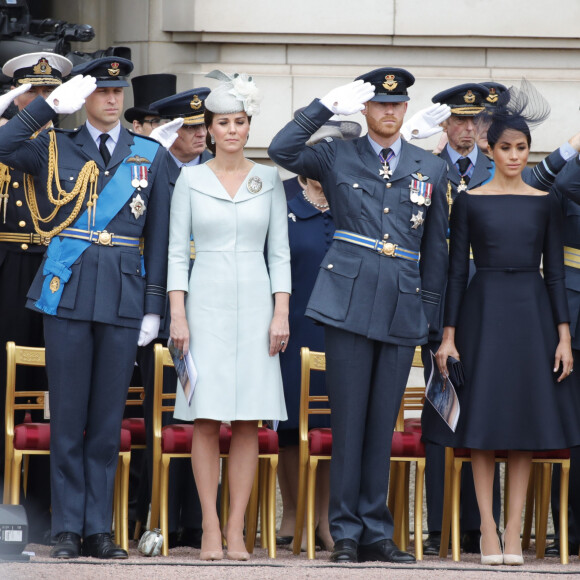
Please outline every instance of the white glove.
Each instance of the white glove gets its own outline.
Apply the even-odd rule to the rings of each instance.
[[[407,121],[403,125],[401,129],[401,134],[406,141],[413,139],[425,139],[442,131],[440,124],[444,121],[452,114],[449,105],[436,104],[421,110],[415,114]]]
[[[375,90],[373,85],[360,79],[332,90],[324,97],[319,100],[324,106],[335,114],[342,115],[350,115],[359,112],[364,109],[364,104],[374,96]]]
[[[183,124],[184,120],[183,118],[177,118],[163,125],[158,126],[150,133],[149,137],[159,142],[165,149],[169,150],[177,138],[178,136],[177,132]]]
[[[58,114],[71,114],[81,109],[85,102],[85,100],[96,88],[96,79],[91,76],[87,76],[77,75],[54,90],[46,100],[47,104]]]
[[[158,336],[160,324],[160,315],[148,313],[144,316],[140,330],[138,341],[138,346],[146,346]]]
[[[0,116],[4,113],[16,97],[26,92],[33,86],[29,83],[25,84],[21,85],[14,89],[0,96]]]

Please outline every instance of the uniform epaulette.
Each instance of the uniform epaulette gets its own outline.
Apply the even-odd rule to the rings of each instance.
[[[75,133],[81,130],[82,124],[81,126],[73,128],[74,129],[68,129],[57,127],[53,127],[47,130],[52,130],[61,133]]]

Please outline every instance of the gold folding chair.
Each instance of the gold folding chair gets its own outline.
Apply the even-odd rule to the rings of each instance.
[[[32,455],[50,455],[50,423],[23,423],[15,426],[15,411],[43,410],[45,405],[45,391],[36,389],[16,390],[16,373],[19,366],[45,367],[45,348],[16,346],[14,342],[6,343],[7,357],[6,407],[5,424],[6,433],[5,450],[4,503],[16,505],[20,503],[20,485],[22,468],[24,463],[24,486],[26,490],[28,458]],[[121,447],[119,455],[119,466],[116,473],[114,506],[115,520],[115,540],[123,549],[128,550],[128,493],[130,450],[130,434],[126,431],[121,433]]]
[[[163,413],[174,412],[176,393],[163,393],[163,367],[174,366],[168,349],[156,344],[154,348],[155,363],[153,427],[154,437],[153,460],[153,475],[150,526],[152,528],[158,525],[164,538],[168,538],[168,492],[169,466],[172,458],[190,458],[193,432],[193,424],[174,424],[163,427]],[[278,459],[278,440],[275,432],[262,426],[258,428],[259,448],[259,462],[254,485],[246,514],[246,550],[253,552],[257,530],[258,507],[261,506],[261,528],[262,546],[267,547],[270,558],[276,558],[275,526],[276,522],[276,474]],[[227,460],[231,435],[231,428],[223,423],[220,428],[220,456],[222,460],[222,485],[220,505],[222,527],[227,523],[229,505],[228,472]],[[168,555],[167,542],[163,542],[162,555]],[[260,480],[262,484],[262,492],[260,493]]]
[[[411,463],[416,462],[414,508],[414,524],[415,556],[418,561],[423,559],[422,525],[423,503],[423,493],[425,466],[425,449],[421,439],[421,425],[420,418],[414,419],[405,419],[405,412],[416,411],[422,411],[425,398],[425,387],[407,387],[404,393],[394,432],[391,456],[391,471],[388,501],[388,506],[393,516],[395,525],[394,540],[401,550],[406,550],[409,543],[409,505],[410,467]],[[418,346],[415,350],[412,367],[422,369],[421,350]]]

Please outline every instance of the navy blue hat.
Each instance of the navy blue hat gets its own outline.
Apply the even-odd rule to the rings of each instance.
[[[176,94],[154,102],[150,106],[158,111],[162,117],[172,119],[178,117],[184,118],[184,126],[204,124],[205,101],[210,92],[209,87],[199,87]]]
[[[397,68],[383,67],[369,72],[359,76],[355,80],[363,80],[372,84],[375,88],[375,96],[369,100],[380,102],[398,102],[409,101],[407,89],[414,84],[415,80],[414,76],[404,69]]]
[[[176,75],[172,74],[160,73],[162,74],[151,74],[138,76],[131,79],[133,90],[134,102],[134,106],[126,110],[124,114],[125,119],[130,123],[136,120],[143,120],[146,116],[153,115],[158,116],[159,112],[151,107],[151,103],[175,94],[176,90]]]
[[[130,60],[114,56],[110,56],[96,59],[81,63],[73,68],[71,75],[88,75],[96,77],[96,87],[128,87],[129,85],[125,77],[129,75],[133,69],[133,64]]]
[[[500,83],[494,82],[482,82],[481,85],[485,86],[489,90],[489,94],[486,98],[484,103],[486,107],[495,107],[498,101],[500,95],[508,90],[506,86]]]
[[[451,109],[451,114],[461,116],[475,116],[483,111],[485,100],[489,94],[489,90],[483,85],[475,83],[467,83],[458,85],[440,92],[432,98],[432,102],[448,105]]]

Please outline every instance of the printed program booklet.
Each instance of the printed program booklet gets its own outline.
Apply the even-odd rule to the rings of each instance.
[[[431,362],[431,373],[426,388],[425,394],[426,398],[452,430],[455,431],[460,413],[460,406],[455,388],[449,377],[444,377],[440,374],[434,354],[430,350]]]
[[[196,384],[198,374],[190,350],[188,352],[185,356],[182,349],[177,349],[170,338],[168,341],[168,348],[171,356],[188,405],[190,404]]]

